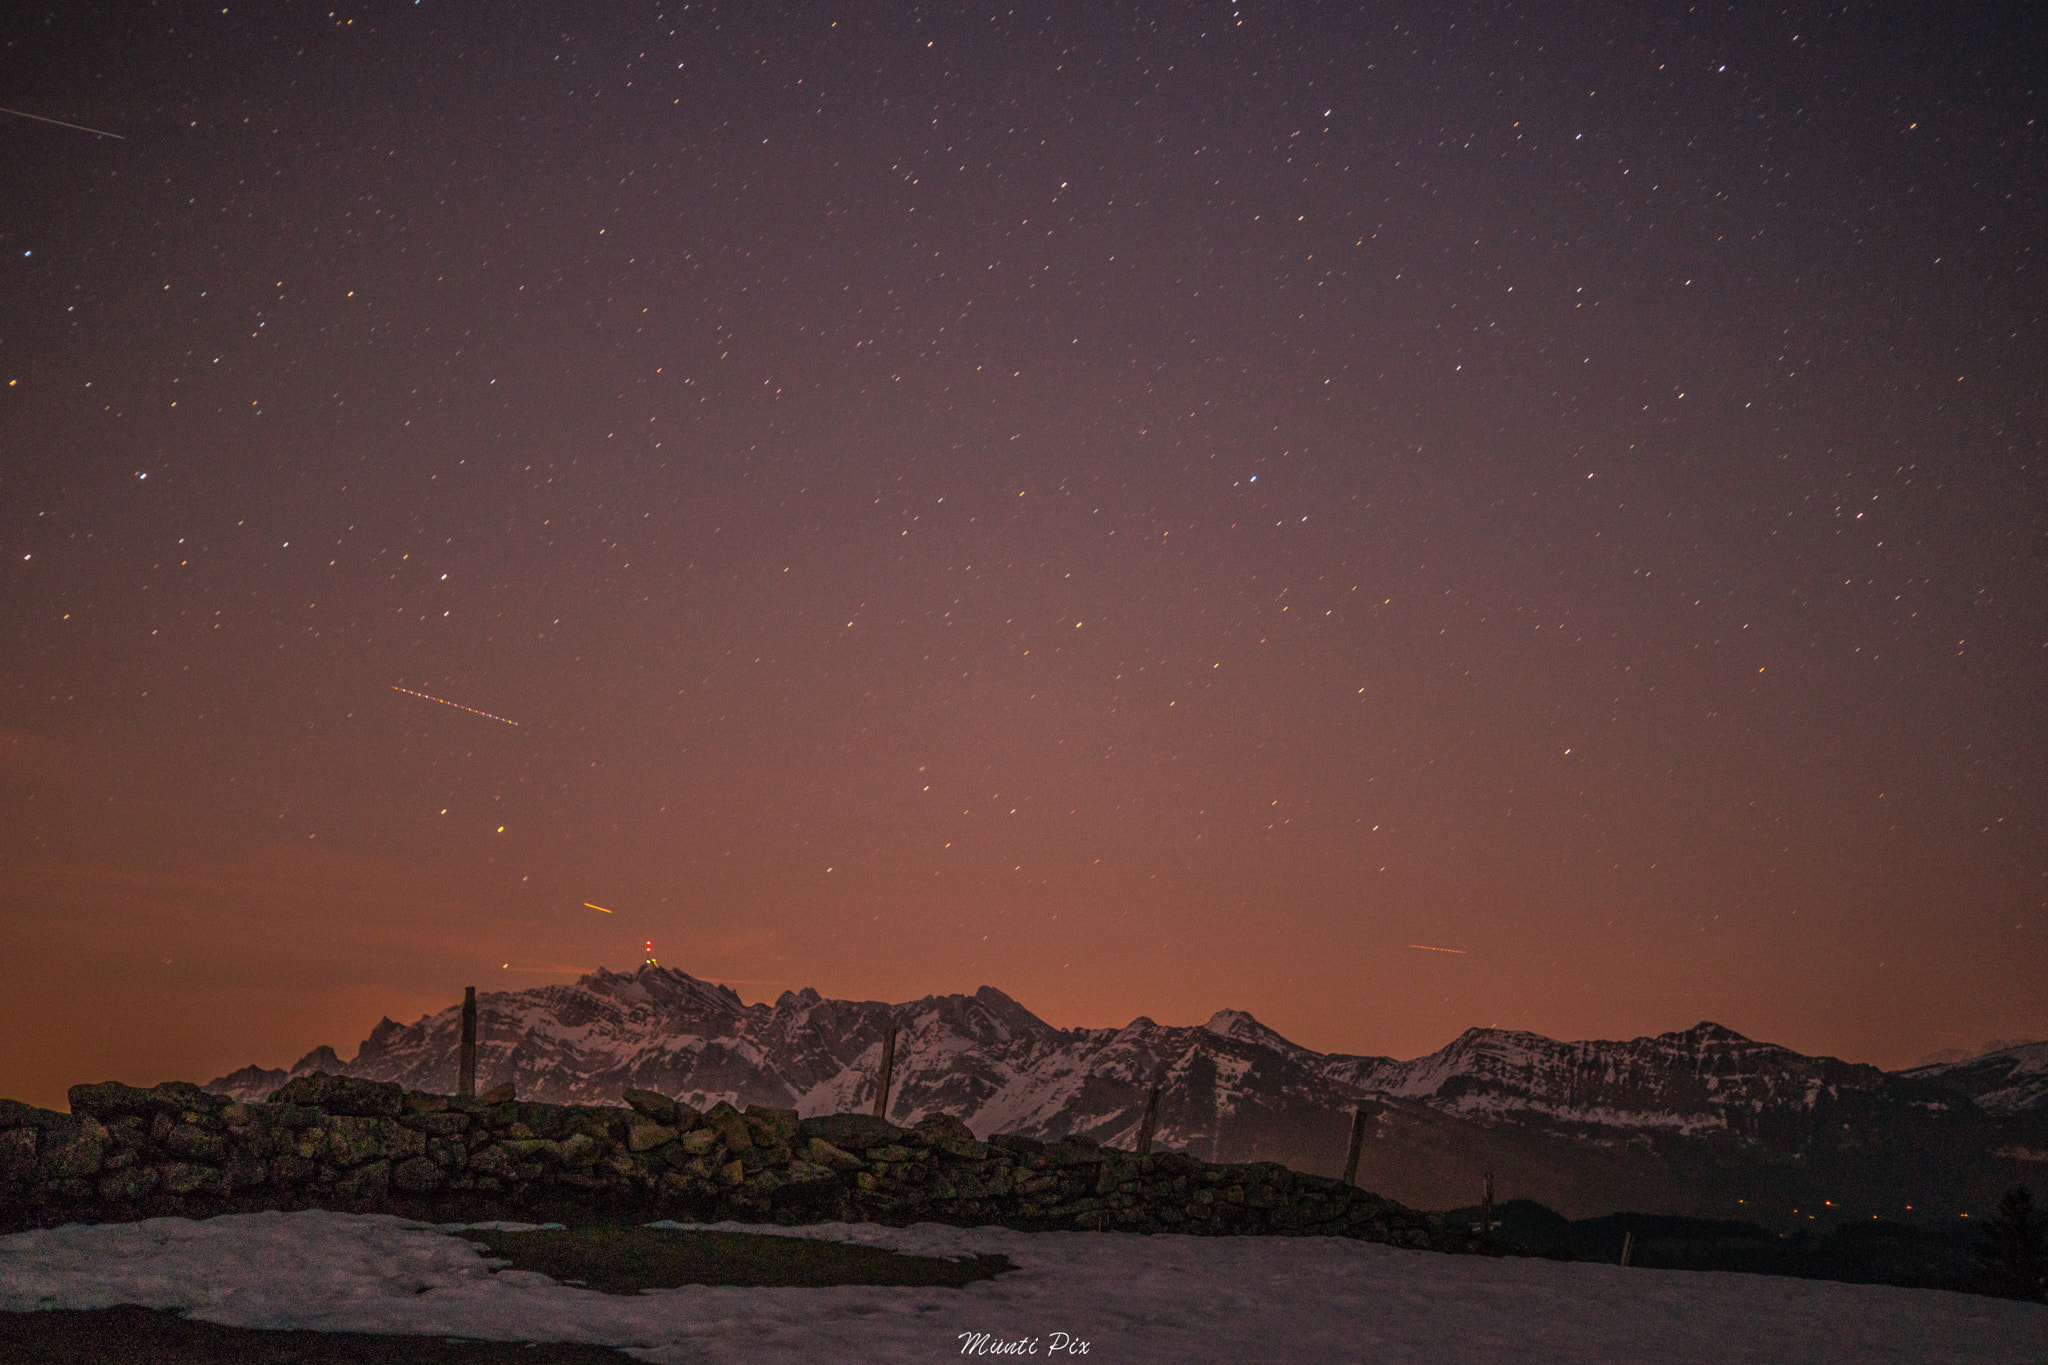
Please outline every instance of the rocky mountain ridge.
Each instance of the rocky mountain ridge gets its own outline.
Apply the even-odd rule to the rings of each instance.
[[[1983,1109],[1996,1113],[2048,1112],[2048,1041],[2011,1044],[1954,1062],[1914,1067],[1898,1074],[1911,1078],[1928,1081],[1967,1095]]]
[[[907,1127],[934,1113],[956,1116],[981,1138],[1004,1132],[1052,1142],[1073,1134],[1110,1146],[1130,1146],[1150,1086],[1162,1088],[1158,1141],[1209,1161],[1278,1160],[1305,1172],[1337,1173],[1354,1109],[1368,1111],[1373,1187],[1426,1207],[1465,1202],[1484,1169],[1514,1173],[1523,1192],[1570,1211],[1615,1206],[1724,1214],[1757,1201],[1784,1216],[1837,1195],[1878,1208],[1971,1201],[2013,1169],[2040,1181],[2026,1154],[2048,1150],[2037,1043],[1962,1064],[1895,1073],[1753,1041],[1715,1023],[1633,1041],[1562,1042],[1515,1030],[1471,1029],[1439,1051],[1414,1060],[1318,1053],[1292,1043],[1242,1011],[1222,1010],[1201,1026],[1165,1026],[1142,1016],[1120,1029],[1057,1029],[994,987],[898,1004],[825,999],[811,989],[748,1006],[731,989],[651,965],[629,974],[599,970],[572,984],[480,995],[479,1086],[512,1083],[522,1096],[553,1103],[616,1103],[627,1088],[666,1093],[692,1105],[768,1105],[812,1116],[870,1109],[885,1030],[899,1029],[888,1118]],[[320,1048],[287,1071],[246,1068],[208,1087],[247,1100],[261,1099],[290,1077],[321,1070],[443,1093],[454,1090],[460,1009],[453,1007],[408,1025],[382,1020],[348,1063]]]

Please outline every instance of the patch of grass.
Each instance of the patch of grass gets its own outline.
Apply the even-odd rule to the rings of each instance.
[[[607,1347],[561,1343],[487,1342],[444,1337],[347,1332],[248,1329],[183,1318],[174,1312],[124,1305],[106,1309],[0,1312],[0,1361],[10,1365],[240,1365],[622,1365],[630,1358]]]
[[[594,1225],[574,1228],[525,1231],[464,1231],[453,1235],[485,1247],[489,1255],[511,1261],[511,1268],[541,1273],[559,1281],[617,1294],[690,1285],[749,1287],[823,1287],[844,1285],[958,1288],[1017,1268],[1003,1255],[981,1255],[956,1259],[917,1255],[807,1238],[733,1232]]]

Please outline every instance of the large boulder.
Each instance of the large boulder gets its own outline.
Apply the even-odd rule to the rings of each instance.
[[[159,1113],[213,1116],[227,1109],[232,1102],[228,1097],[213,1094],[190,1082],[166,1081],[150,1089],[110,1081],[72,1086],[67,1093],[72,1114],[93,1116],[103,1122],[127,1116],[147,1118]]]
[[[77,1180],[94,1175],[100,1170],[110,1136],[108,1130],[90,1114],[69,1117],[45,1131],[38,1160],[38,1176],[45,1181]]]
[[[213,1115],[223,1112],[234,1103],[229,1096],[216,1095],[191,1082],[179,1081],[165,1081],[152,1088],[150,1092],[159,1110],[169,1113]]]
[[[832,1114],[805,1119],[799,1124],[802,1135],[807,1138],[818,1138],[836,1147],[849,1150],[881,1147],[899,1143],[909,1132],[873,1115],[847,1114]]]
[[[704,1124],[718,1133],[720,1140],[728,1150],[736,1153],[750,1149],[754,1145],[751,1130],[743,1114],[722,1100],[704,1115]]]
[[[812,1137],[806,1140],[805,1156],[809,1163],[833,1171],[843,1172],[863,1170],[867,1164],[858,1157],[821,1138]]]
[[[640,1115],[663,1127],[674,1128],[678,1123],[680,1116],[678,1105],[674,1100],[650,1090],[630,1088],[623,1092],[622,1098],[627,1106]]]
[[[407,1110],[405,1091],[395,1084],[314,1072],[288,1081],[270,1096],[272,1104],[286,1103],[320,1109],[329,1114],[368,1118],[397,1118]]]
[[[651,1122],[638,1122],[629,1128],[628,1147],[631,1152],[637,1154],[655,1150],[673,1141],[677,1136],[677,1130],[673,1127]]]
[[[916,1131],[930,1145],[954,1156],[966,1159],[982,1159],[988,1155],[989,1148],[977,1140],[972,1132],[962,1120],[953,1115],[935,1112],[927,1115],[918,1123]]]
[[[0,1132],[25,1126],[30,1127],[36,1126],[35,1116],[39,1114],[47,1114],[52,1111],[44,1111],[16,1100],[0,1098]]]
[[[796,1110],[754,1104],[744,1112],[755,1144],[763,1146],[787,1145],[796,1140],[800,1130],[800,1122]]]
[[[227,1156],[228,1140],[225,1136],[191,1124],[177,1124],[165,1135],[161,1144],[164,1150],[180,1161],[217,1164]]]
[[[302,1131],[297,1148],[297,1156],[337,1167],[352,1168],[379,1161],[425,1155],[427,1136],[384,1117],[330,1116],[322,1125]]]
[[[34,1175],[37,1163],[38,1129],[21,1125],[0,1132],[0,1182],[26,1181]]]
[[[74,1115],[90,1115],[103,1121],[127,1115],[152,1116],[158,1109],[157,1098],[151,1090],[114,1081],[74,1085],[68,1089],[69,1108]]]

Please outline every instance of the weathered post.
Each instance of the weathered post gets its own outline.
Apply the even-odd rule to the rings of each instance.
[[[1346,1186],[1355,1186],[1357,1182],[1357,1172],[1361,1158],[1367,1120],[1366,1108],[1362,1105],[1355,1109],[1351,1126],[1348,1149],[1343,1171],[1342,1184]]]
[[[465,987],[465,998],[462,1010],[457,1095],[462,1098],[475,1098],[475,1086],[477,1019],[476,987]]]
[[[1161,1093],[1160,1087],[1155,1086],[1150,1089],[1140,1126],[1135,1149],[1136,1155],[1149,1155],[1156,1134]]]
[[[898,1029],[891,1027],[885,1032],[880,1062],[877,1089],[873,1112],[874,1117],[886,1119],[892,1077],[893,1059]]]

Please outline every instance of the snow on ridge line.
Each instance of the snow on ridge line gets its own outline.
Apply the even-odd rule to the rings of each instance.
[[[628,1086],[772,1105],[857,1111],[870,1105],[883,1032],[899,1028],[891,1116],[897,1120],[943,1108],[983,1135],[999,1131],[1054,1138],[1076,1130],[1103,1141],[1131,1126],[1151,1084],[1166,1088],[1166,1114],[1206,1113],[1216,1125],[1242,1112],[1344,1112],[1373,1097],[1408,1100],[1486,1124],[1548,1122],[1689,1135],[1727,1130],[1731,1113],[1813,1107],[1839,1085],[1884,1084],[1883,1072],[1753,1042],[1715,1023],[1626,1042],[1559,1042],[1520,1030],[1469,1029],[1443,1048],[1410,1061],[1317,1053],[1294,1044],[1241,1010],[1219,1010],[1200,1026],[1163,1026],[1142,1015],[1120,1029],[1057,1029],[993,987],[895,1004],[825,999],[809,988],[748,1006],[732,991],[671,968],[644,967],[630,974],[598,970],[577,983],[482,995],[481,1084],[510,1078],[527,1098],[568,1102],[611,1101]],[[429,1089],[452,1089],[457,1009],[450,1008],[410,1026],[382,1022],[344,1073]],[[259,1070],[222,1078],[213,1085],[246,1100],[264,1098],[281,1078]]]
[[[1665,1130],[1685,1135],[1726,1130],[1729,1126],[1725,1113],[1685,1114],[1672,1111],[1625,1109],[1602,1105],[1577,1106],[1508,1099],[1494,1095],[1464,1095],[1450,1103],[1452,1112],[1481,1114],[1515,1112],[1539,1113],[1558,1123],[1613,1128]]]

